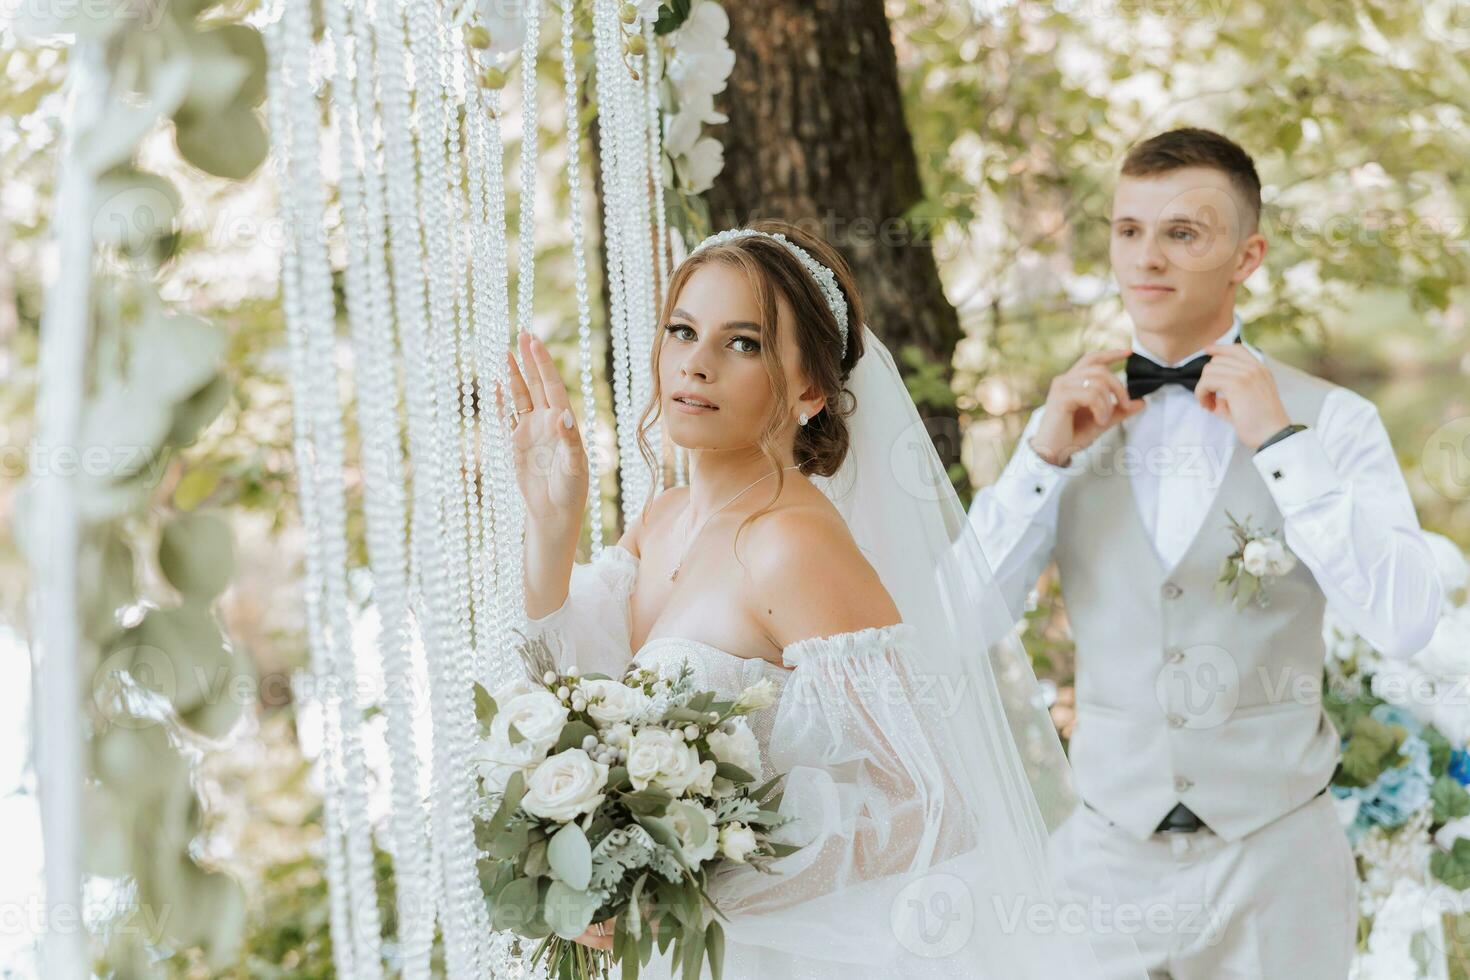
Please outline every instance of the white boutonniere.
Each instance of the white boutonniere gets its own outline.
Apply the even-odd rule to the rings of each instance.
[[[1227,511],[1229,527],[1236,541],[1235,551],[1224,559],[1217,585],[1217,596],[1234,600],[1237,611],[1254,601],[1261,608],[1268,606],[1270,600],[1266,582],[1290,572],[1296,563],[1296,559],[1277,535],[1256,531],[1236,519]]]

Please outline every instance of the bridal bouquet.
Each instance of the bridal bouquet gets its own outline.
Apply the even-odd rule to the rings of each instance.
[[[792,854],[798,847],[772,839],[771,832],[791,820],[778,815],[781,794],[769,795],[780,775],[758,786],[763,764],[755,737],[744,716],[774,703],[776,691],[769,679],[747,688],[733,702],[693,688],[688,665],[668,679],[635,665],[620,679],[570,669],[560,674],[543,642],[534,641],[522,648],[529,675],[490,694],[476,686],[476,708],[483,729],[475,760],[484,791],[476,810],[476,837],[483,854],[479,868],[494,927],[539,941],[532,962],[546,961],[550,976],[581,978],[607,975],[613,963],[622,963],[622,977],[632,979],[651,958],[655,941],[661,954],[673,946],[674,968],[697,980],[704,957],[718,979],[723,959],[722,915],[706,889],[720,867],[743,863],[767,872],[770,860]],[[610,953],[574,942],[591,924],[617,918]]]

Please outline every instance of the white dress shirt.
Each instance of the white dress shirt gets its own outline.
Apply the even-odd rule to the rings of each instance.
[[[1285,544],[1312,572],[1338,617],[1386,656],[1410,657],[1428,643],[1441,612],[1443,589],[1390,442],[1373,403],[1347,388],[1337,387],[1327,395],[1316,423],[1308,427],[1251,456],[1283,516]],[[1184,553],[1206,515],[1234,452],[1253,452],[1237,439],[1232,424],[1200,407],[1192,390],[1168,383],[1144,397],[1149,406],[1121,423],[1141,462],[1131,473],[1133,495],[1143,524],[1164,564],[1172,569]],[[1044,405],[1031,414],[1014,455],[997,481],[977,494],[968,515],[1010,609],[1019,610],[1052,557],[1060,486],[1083,467],[1077,460],[1062,468],[1044,461],[1028,444],[1044,413]],[[1239,313],[1217,343],[1232,343],[1242,327]],[[1133,350],[1159,364],[1165,363],[1134,339]],[[1170,366],[1181,365],[1205,352],[1201,349]],[[1242,344],[1260,360],[1262,351],[1246,342]]]

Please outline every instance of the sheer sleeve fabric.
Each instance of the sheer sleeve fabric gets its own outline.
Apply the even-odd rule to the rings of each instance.
[[[633,657],[630,645],[629,599],[637,573],[637,558],[620,546],[605,547],[591,562],[574,564],[569,582],[568,595],[561,607],[543,617],[526,620],[527,639],[545,638],[563,670],[574,664],[584,673],[601,673],[619,679]]]
[[[768,772],[786,773],[779,812],[795,819],[776,835],[803,849],[772,863],[773,874],[736,866],[718,873],[711,896],[731,921],[725,925],[732,941],[737,942],[872,965],[902,952],[890,925],[895,901],[914,880],[975,857],[977,815],[968,811],[953,783],[934,716],[955,693],[915,673],[904,650],[916,635],[907,624],[902,624],[804,640],[787,647],[783,657],[792,670],[777,705],[768,754]],[[883,929],[853,930],[858,922],[885,924]]]

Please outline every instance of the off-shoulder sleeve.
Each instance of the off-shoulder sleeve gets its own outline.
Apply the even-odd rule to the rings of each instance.
[[[801,641],[785,649],[784,660],[794,669],[783,687],[770,740],[769,771],[786,774],[779,812],[796,819],[776,834],[803,849],[771,863],[773,874],[738,866],[720,871],[712,883],[711,896],[731,920],[725,925],[731,942],[872,966],[899,955],[889,921],[907,886],[919,876],[938,874],[953,861],[975,858],[975,815],[966,810],[944,761],[944,743],[934,712],[942,710],[944,693],[927,687],[913,670],[907,651],[916,636],[912,626],[899,624]],[[853,923],[883,923],[883,929],[854,930]]]
[[[629,597],[636,577],[638,558],[626,549],[615,545],[606,547],[590,562],[574,563],[569,582],[568,595],[561,607],[545,616],[526,620],[526,634],[529,639],[544,638],[556,654],[562,670],[574,664],[584,673],[601,673],[620,678],[632,657],[630,646]]]

